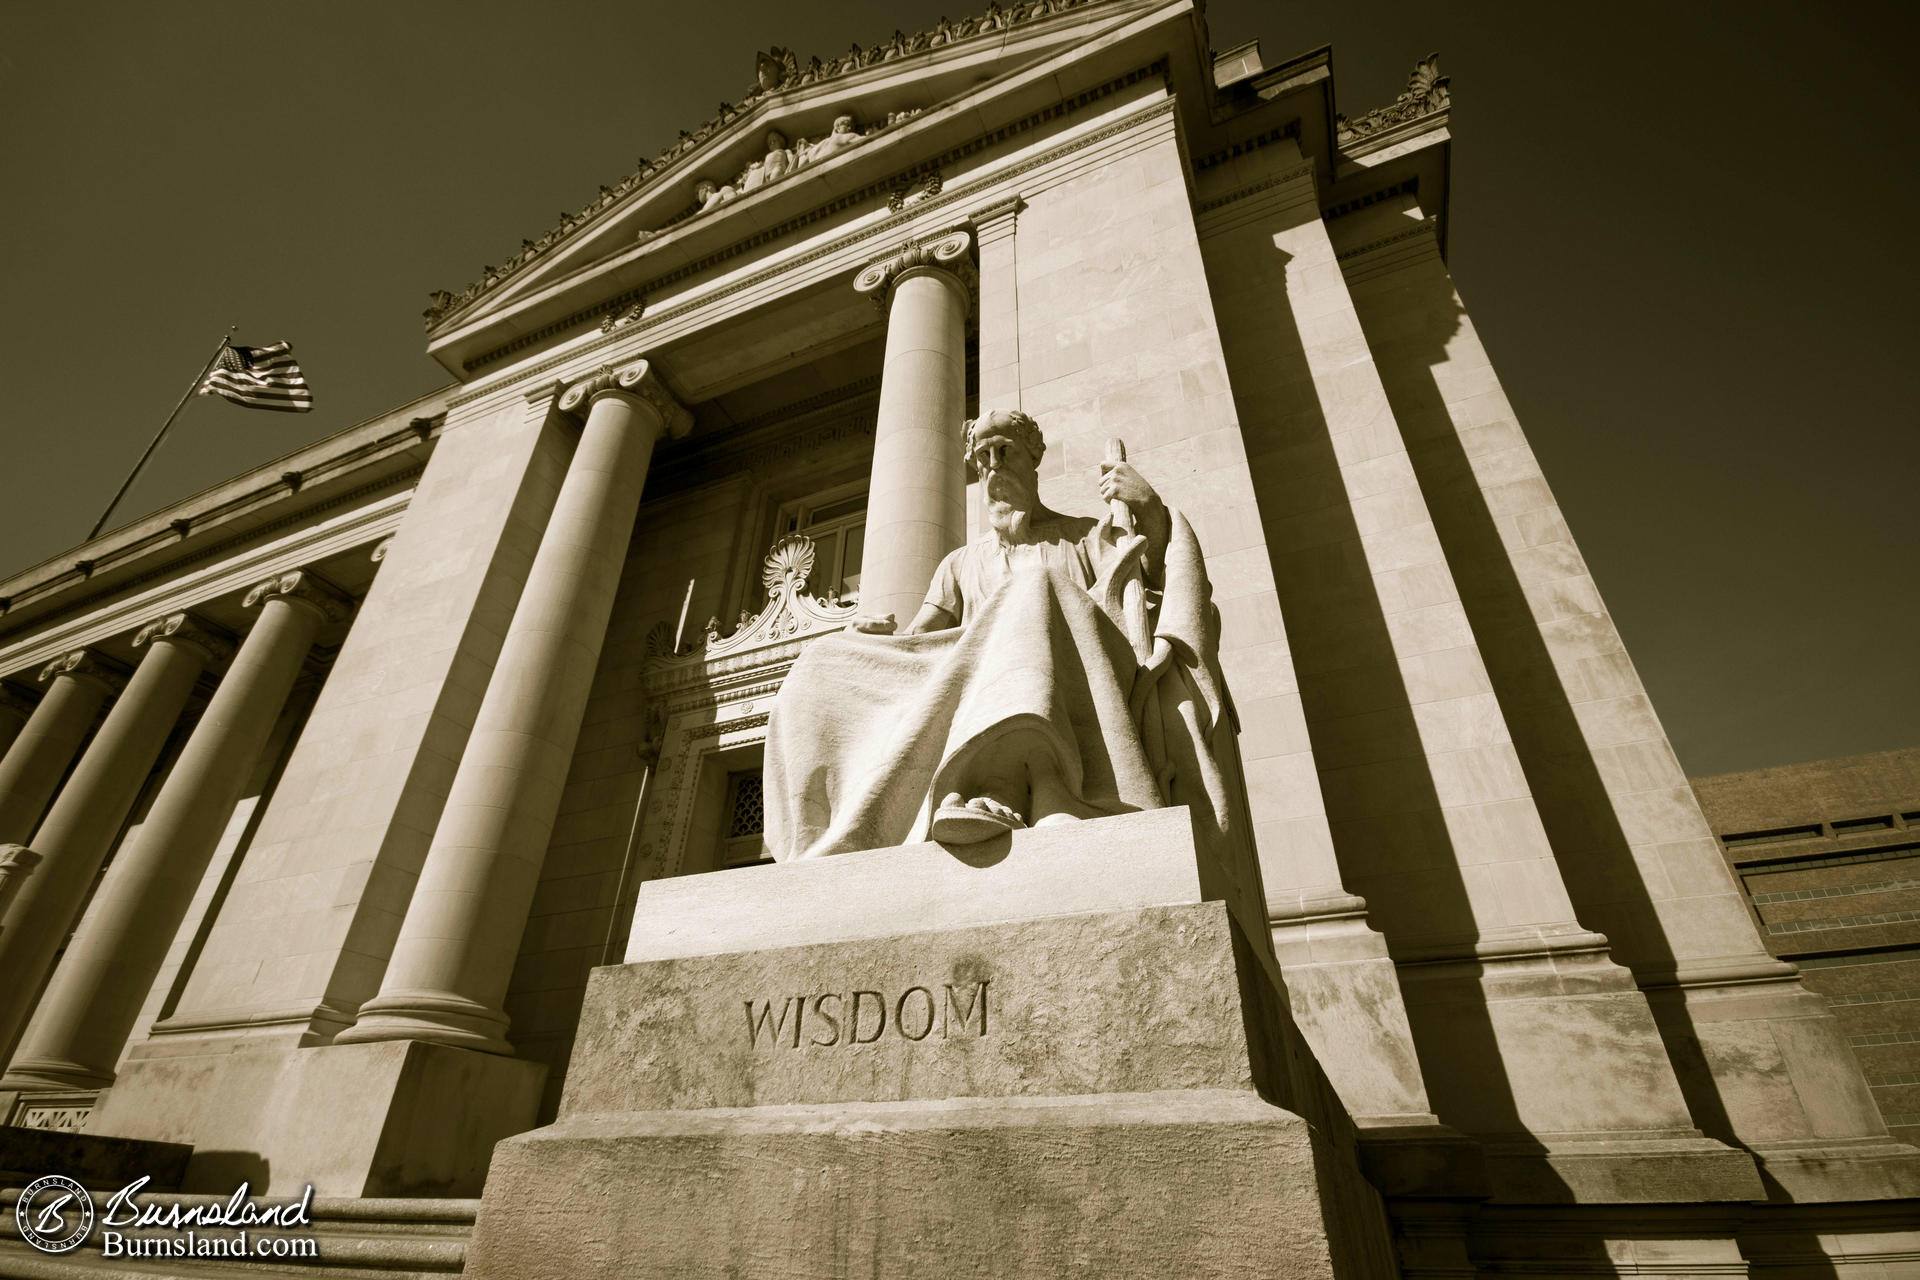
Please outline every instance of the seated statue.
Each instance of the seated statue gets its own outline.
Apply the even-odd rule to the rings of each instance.
[[[1219,627],[1200,547],[1186,519],[1167,506],[1113,444],[1098,483],[1109,512],[1099,520],[1056,513],[1039,502],[1037,467],[1046,446],[1037,424],[1024,412],[1000,410],[967,424],[965,448],[984,483],[988,530],[941,562],[920,611],[900,635],[891,616],[864,619],[809,644],[782,686],[769,722],[765,766],[765,839],[779,861],[931,840],[971,844],[1017,829],[1175,805],[1191,806],[1197,838],[1223,858],[1244,847],[1233,718],[1217,663]]]

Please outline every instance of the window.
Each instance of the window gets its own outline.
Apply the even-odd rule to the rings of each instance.
[[[729,774],[722,841],[718,853],[717,864],[724,869],[767,861],[763,842],[764,822],[763,774],[760,769]]]
[[[809,593],[818,596],[836,594],[842,599],[856,599],[859,592],[865,533],[867,496],[863,486],[844,487],[783,506],[777,526],[777,533],[802,533],[814,541],[817,555],[808,582]]]

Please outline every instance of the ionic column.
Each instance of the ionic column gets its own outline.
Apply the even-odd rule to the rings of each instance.
[[[4,683],[0,683],[0,759],[4,759],[5,752],[11,747],[28,720],[37,702]]]
[[[97,1088],[112,1083],[115,1063],[245,785],[322,625],[348,617],[352,600],[310,574],[297,571],[277,576],[251,590],[243,604],[261,611],[151,806],[136,836],[110,867],[96,895],[88,926],[65,955],[3,1080],[0,1089]]]
[[[378,995],[362,1007],[358,1023],[336,1037],[337,1043],[419,1039],[510,1055],[501,1010],[561,797],[633,530],[652,452],[662,433],[685,434],[692,421],[644,359],[618,369],[607,368],[564,392],[558,408],[587,418],[484,696]]]
[[[0,842],[27,841],[106,698],[124,684],[127,668],[90,650],[76,649],[52,661],[39,673],[39,681],[48,686],[0,763]]]
[[[974,270],[968,256],[971,233],[963,228],[922,244],[910,243],[889,259],[869,265],[857,275],[854,288],[883,302],[888,311],[887,335],[870,484],[859,612],[872,618],[892,613],[902,627],[918,610],[941,559],[966,541],[965,460],[961,434],[965,409],[965,327]]]
[[[31,845],[43,862],[21,887],[0,928],[0,990],[0,1052],[24,1022],[48,969],[73,923],[101,865],[172,732],[203,670],[231,650],[229,634],[184,612],[151,623],[136,635],[134,645],[147,651],[36,832]]]

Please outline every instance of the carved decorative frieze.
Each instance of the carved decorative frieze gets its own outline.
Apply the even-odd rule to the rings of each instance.
[[[351,614],[355,602],[343,592],[307,570],[295,570],[272,578],[254,587],[244,596],[243,607],[255,608],[272,599],[283,599],[313,609],[328,623],[344,620]]]
[[[670,434],[677,438],[686,435],[692,428],[692,414],[677,400],[648,360],[639,359],[622,366],[605,365],[569,386],[559,398],[558,406],[561,411],[583,418],[594,400],[606,395],[626,395],[644,402],[658,413]]]
[[[644,297],[623,308],[610,312],[602,323],[600,329],[603,334],[611,333],[616,329],[637,321],[644,315],[646,303]]]
[[[891,285],[908,272],[918,268],[940,268],[958,277],[971,293],[977,284],[977,273],[970,256],[972,233],[968,228],[956,228],[922,241],[907,241],[888,257],[868,264],[855,277],[854,288],[884,306],[887,302]]]
[[[16,1127],[66,1133],[80,1133],[95,1107],[99,1091],[62,1090],[57,1092],[31,1094],[20,1097],[6,1123]]]
[[[1417,63],[1411,75],[1406,89],[1391,103],[1368,112],[1357,119],[1350,120],[1343,114],[1336,117],[1337,143],[1343,148],[1398,125],[1447,109],[1450,104],[1450,78],[1440,75],[1438,68],[1438,54],[1434,53]]]
[[[225,629],[188,612],[175,612],[153,621],[140,628],[132,642],[135,648],[140,648],[155,640],[164,639],[195,646],[201,650],[208,664],[218,664],[231,655],[236,643],[234,636]]]
[[[704,177],[693,186],[694,213],[707,212],[824,161],[922,113],[920,108],[888,113],[886,120],[862,130],[850,113],[835,117],[828,133],[812,141],[800,137],[789,146],[785,135],[776,129],[766,134],[766,153],[746,166],[727,183]],[[649,239],[658,232],[641,232],[640,239]]]
[[[902,177],[890,192],[888,202],[890,211],[897,212],[937,196],[942,189],[944,178],[939,168]]]
[[[89,649],[81,648],[62,654],[47,663],[38,674],[38,681],[45,685],[57,676],[66,675],[93,681],[106,687],[109,692],[116,693],[123,688],[130,671],[124,664]]]
[[[891,40],[864,50],[854,44],[847,54],[825,60],[815,57],[803,66],[793,51],[778,47],[756,56],[755,82],[738,104],[721,102],[718,114],[694,131],[681,131],[678,138],[653,160],[643,162],[615,187],[601,186],[598,196],[576,213],[561,213],[558,224],[537,240],[523,240],[520,249],[501,266],[486,266],[480,279],[459,292],[434,290],[423,316],[429,331],[570,238],[576,231],[602,217],[633,192],[645,187],[711,138],[759,106],[764,99],[967,40],[993,36],[1012,28],[1103,3],[1108,0],[1026,0],[1004,8],[991,2],[983,16],[953,21],[943,19],[932,28],[909,35],[897,30]]]

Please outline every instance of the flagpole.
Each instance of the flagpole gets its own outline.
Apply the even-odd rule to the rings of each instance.
[[[221,338],[218,346],[151,442],[87,536],[88,543],[99,536],[112,513],[155,451],[185,405],[197,391],[210,371],[228,346],[233,333],[237,331],[237,323]]]

